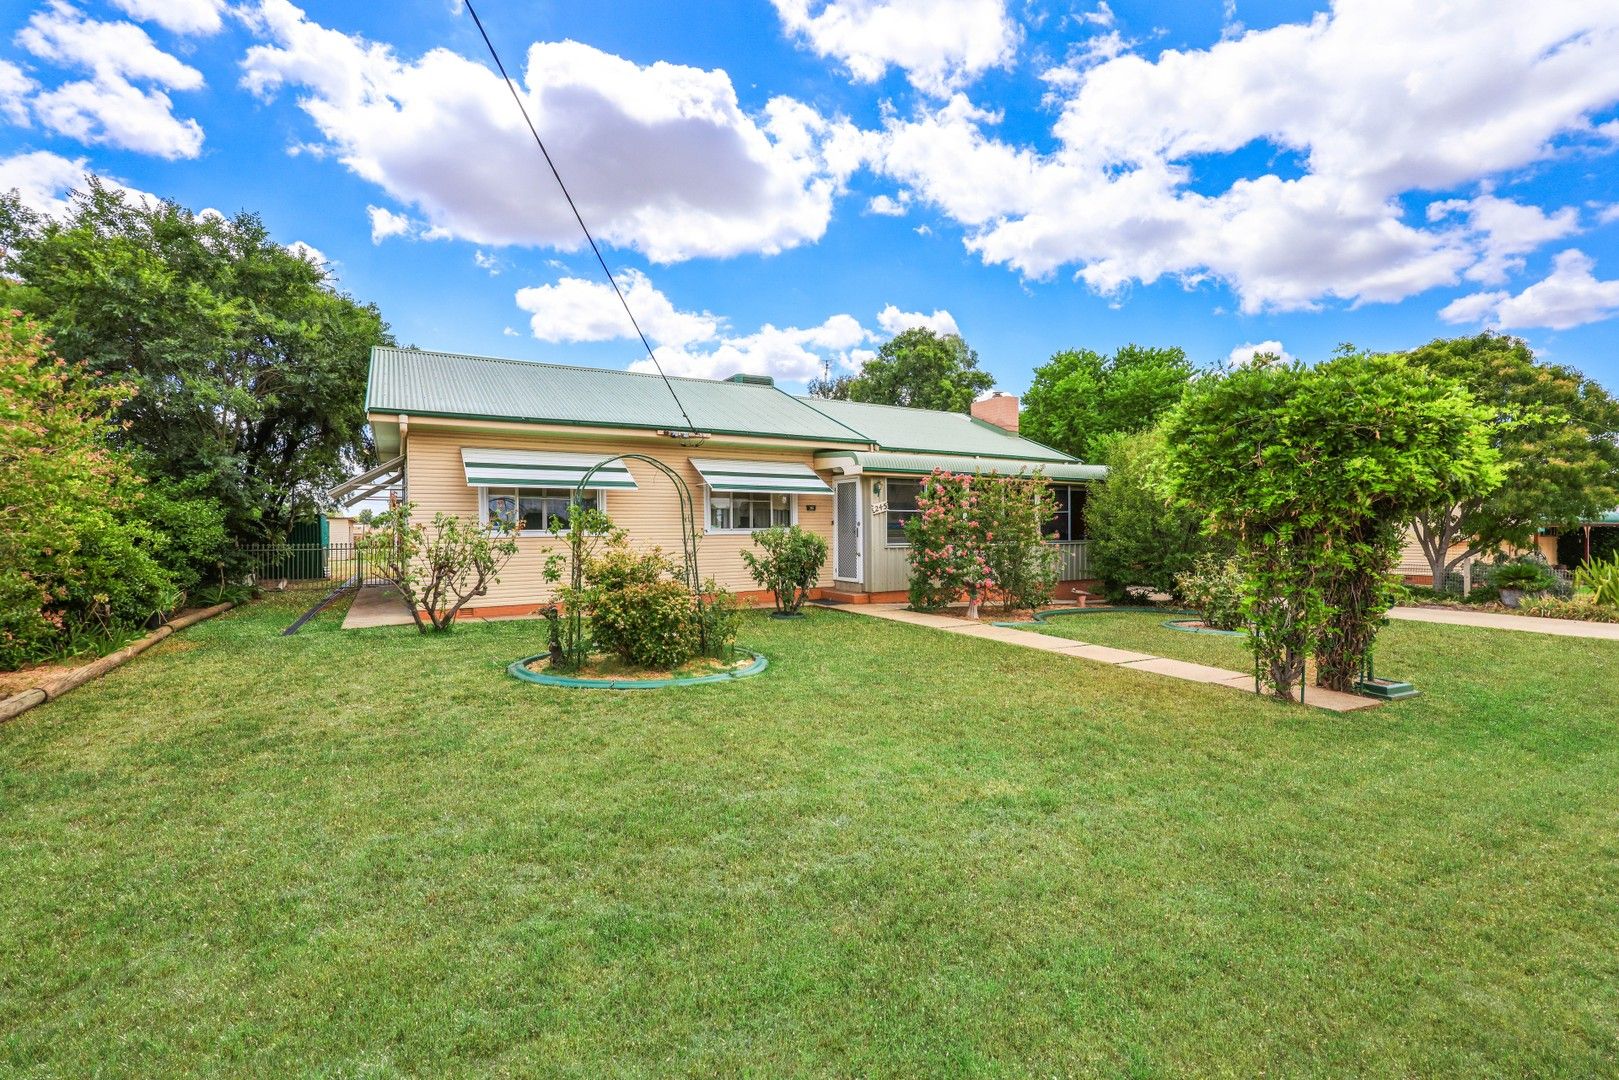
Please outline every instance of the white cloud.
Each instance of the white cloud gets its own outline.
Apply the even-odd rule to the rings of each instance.
[[[858,82],[875,83],[890,66],[904,70],[914,87],[939,96],[962,86],[988,69],[1011,64],[1021,34],[1002,0],[832,0],[821,4],[811,0],[772,0],[785,29],[820,55],[841,60]]]
[[[485,270],[492,276],[497,276],[501,269],[498,258],[481,250],[476,250],[473,257],[475,265]]]
[[[1486,321],[1495,328],[1506,329],[1540,327],[1561,330],[1609,318],[1619,313],[1619,280],[1598,280],[1593,273],[1595,261],[1577,249],[1568,249],[1556,255],[1550,275],[1513,296],[1505,291],[1488,292],[1462,297],[1440,310],[1440,317],[1450,322]]]
[[[878,325],[887,335],[894,336],[910,328],[922,327],[941,335],[959,334],[957,323],[947,310],[937,309],[930,315],[919,312],[905,312],[890,304],[877,314]]]
[[[633,329],[616,294],[607,283],[566,276],[554,284],[523,288],[515,294],[518,307],[531,313],[530,326],[534,338],[549,342],[603,341],[634,337]],[[714,338],[722,321],[712,314],[680,311],[642,272],[632,269],[620,272],[620,287],[643,332],[654,342],[678,347]]]
[[[116,6],[136,19],[153,22],[175,33],[208,35],[219,31],[222,26],[221,13],[224,7],[223,0],[112,0]]]
[[[1609,224],[1619,219],[1619,202],[1615,202],[1604,206],[1597,210],[1596,219],[1599,224]]]
[[[770,375],[785,381],[805,381],[829,366],[852,371],[873,354],[859,347],[873,339],[872,333],[853,316],[839,313],[811,327],[764,325],[750,334],[734,333],[725,318],[711,313],[681,310],[642,273],[632,269],[620,274],[620,285],[666,374],[720,379],[739,372]],[[516,293],[517,306],[531,314],[530,329],[536,339],[554,343],[624,340],[640,345],[617,297],[606,283],[566,276],[554,284],[525,288]],[[631,362],[630,370],[653,371],[650,358]]]
[[[46,8],[35,13],[17,36],[18,43],[38,58],[64,66],[82,69],[99,78],[143,79],[173,90],[194,90],[204,86],[201,73],[158,47],[142,28],[127,22],[105,22],[87,18],[64,0],[55,0]]]
[[[367,212],[371,227],[371,239],[374,244],[379,244],[382,240],[395,236],[407,236],[417,229],[417,225],[406,215],[395,212],[383,207],[368,205]]]
[[[73,81],[36,96],[32,106],[42,125],[85,144],[105,144],[169,159],[194,158],[199,154],[205,133],[195,120],[174,117],[172,100],[160,90],[141,90],[123,80]]]
[[[1448,200],[1430,204],[1426,211],[1429,221],[1440,221],[1455,215],[1463,216],[1478,237],[1479,261],[1464,273],[1465,278],[1487,284],[1498,284],[1524,265],[1523,255],[1552,240],[1561,238],[1578,231],[1578,210],[1567,206],[1550,215],[1537,207],[1485,194],[1471,200]]]
[[[34,14],[17,36],[18,44],[37,57],[55,64],[90,72],[91,79],[70,81],[34,96],[31,109],[45,127],[87,144],[106,144],[170,159],[197,157],[204,135],[197,121],[175,117],[173,102],[164,89],[194,91],[205,85],[200,72],[157,46],[143,29],[131,23],[92,20],[63,0],[57,0]],[[131,79],[151,83],[151,87],[137,87]]]
[[[29,122],[27,103],[28,94],[38,85],[15,64],[4,60],[0,60],[0,117],[14,125],[27,126]]]
[[[526,105],[591,226],[602,239],[660,262],[749,252],[772,253],[820,238],[828,223],[833,198],[866,151],[859,133],[845,121],[829,121],[798,101],[776,97],[758,117],[742,111],[727,73],[659,62],[644,67],[578,42],[531,44],[523,80]],[[251,25],[271,42],[247,50],[242,84],[266,99],[288,84],[302,88],[299,103],[337,156],[353,172],[421,211],[432,228],[483,245],[532,244],[575,250],[583,240],[506,89],[491,69],[448,50],[435,49],[412,61],[401,60],[390,47],[321,27],[285,0],[265,0],[252,12]]]
[[[0,192],[17,191],[23,207],[59,220],[69,211],[68,195],[75,189],[83,189],[87,182],[86,158],[69,159],[48,151],[31,151],[0,159]],[[109,189],[121,191],[134,203],[150,206],[161,202],[155,195],[128,186],[106,176],[100,176],[102,183]]]
[[[514,337],[518,337],[522,335],[514,328],[510,326],[505,326],[502,331],[503,336]]]
[[[286,249],[295,256],[321,269],[325,274],[330,275],[331,260],[319,249],[303,241],[299,240],[286,245]]]
[[[1470,269],[1482,279],[1509,270],[1528,248],[1570,227],[1565,212],[1531,214],[1507,200],[1469,202],[1480,217],[1410,224],[1402,200],[1412,192],[1452,190],[1546,158],[1568,141],[1600,138],[1589,117],[1619,99],[1619,6],[1552,0],[1527,20],[1518,9],[1481,0],[1444,5],[1412,5],[1385,0],[1339,0],[1329,15],[1244,34],[1202,50],[1165,50],[1153,60],[1126,54],[1075,73],[1066,86],[1049,153],[991,135],[1000,118],[959,97],[910,118],[889,117],[873,152],[879,168],[967,229],[966,246],[985,260],[1039,279],[1070,266],[1081,281],[1106,294],[1168,276],[1190,286],[1214,278],[1236,291],[1243,311],[1311,308],[1329,297],[1355,303],[1393,301],[1458,280]],[[1204,159],[1257,148],[1287,159],[1286,170],[1262,164],[1221,189],[1194,189]]]
[[[1245,343],[1233,348],[1226,359],[1226,367],[1236,368],[1250,365],[1256,356],[1266,354],[1273,355],[1285,362],[1292,362],[1295,358],[1287,352],[1280,341],[1273,339],[1255,343]]]
[[[870,199],[867,205],[868,213],[884,216],[903,216],[906,212],[910,197],[908,191],[897,197],[881,194],[877,195]]]

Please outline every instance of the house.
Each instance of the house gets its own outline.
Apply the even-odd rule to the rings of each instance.
[[[698,560],[701,574],[757,602],[767,598],[748,575],[740,555],[756,529],[795,523],[827,539],[832,553],[816,594],[852,603],[903,599],[909,576],[903,523],[915,514],[919,481],[934,469],[1004,475],[1039,471],[1053,483],[1060,510],[1048,533],[1060,552],[1061,595],[1071,595],[1089,579],[1085,522],[1086,485],[1106,473],[1017,434],[1017,398],[998,394],[974,405],[974,416],[792,396],[766,376],[738,375],[727,380],[671,379],[677,398],[659,375],[378,346],[372,353],[366,407],[382,466],[333,490],[339,502],[393,486],[428,519],[436,512],[517,521],[519,551],[472,614],[529,614],[553,592],[542,576],[545,557],[561,545],[546,527],[552,516],[565,517],[575,486],[597,465],[586,502],[604,509],[635,545],[681,551],[682,517],[678,488],[651,463],[618,455],[641,454],[673,470],[690,490],[701,536]]]

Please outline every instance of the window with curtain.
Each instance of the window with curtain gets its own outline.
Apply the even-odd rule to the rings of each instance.
[[[792,495],[780,493],[735,493],[709,492],[709,529],[715,531],[751,531],[779,527],[789,527],[792,523]]]
[[[559,519],[563,528],[567,528],[570,518],[570,509],[575,493],[571,488],[486,488],[484,499],[484,518],[487,522],[504,521],[522,533],[552,534],[551,523],[553,518]],[[581,498],[580,503],[585,509],[596,509],[600,504],[600,492],[589,491]]]

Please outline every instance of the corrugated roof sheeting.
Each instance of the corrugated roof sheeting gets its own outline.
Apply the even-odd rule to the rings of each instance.
[[[663,380],[655,375],[378,346],[373,349],[366,407],[371,411],[568,424],[685,430],[688,426]],[[671,379],[697,430],[716,433],[773,436],[837,444],[859,444],[867,440],[773,386],[681,378]]]
[[[864,403],[801,398],[808,406],[861,433],[885,450],[993,456],[1054,461],[1072,460],[1062,453],[963,414]]]

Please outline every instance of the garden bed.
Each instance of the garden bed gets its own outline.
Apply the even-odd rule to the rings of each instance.
[[[668,669],[649,669],[634,667],[613,654],[595,654],[572,673],[553,670],[548,655],[542,654],[514,662],[508,669],[509,673],[524,681],[545,685],[592,689],[648,689],[725,682],[760,674],[768,665],[763,655],[737,648],[735,657],[728,661],[710,657],[701,657]]]

